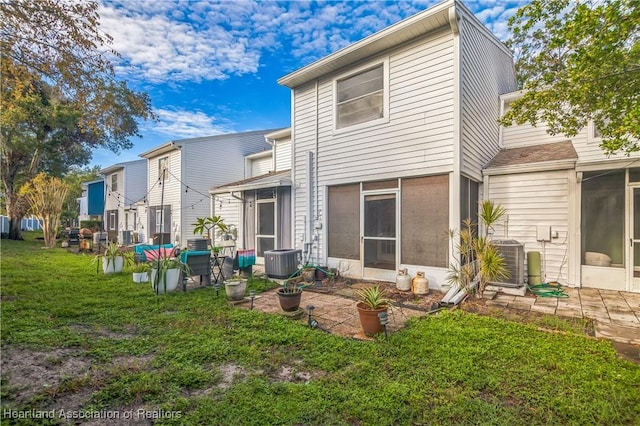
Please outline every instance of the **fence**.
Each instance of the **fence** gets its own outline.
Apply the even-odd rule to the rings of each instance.
[[[27,230],[29,231],[42,229],[38,220],[35,216],[29,216],[31,217],[26,217],[22,219],[21,224],[21,230]],[[9,233],[9,217],[2,215],[0,215],[0,233]]]

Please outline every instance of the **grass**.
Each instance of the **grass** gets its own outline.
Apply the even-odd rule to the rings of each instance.
[[[157,424],[256,425],[354,425],[486,424],[502,425],[537,424],[637,424],[640,414],[640,366],[620,359],[610,343],[572,334],[548,334],[527,325],[460,311],[446,312],[410,322],[407,328],[391,335],[389,341],[361,342],[325,334],[279,316],[234,307],[210,289],[156,296],[148,284],[133,284],[130,272],[111,276],[97,274],[89,256],[69,253],[61,249],[44,250],[31,234],[27,242],[1,241],[2,313],[2,386],[3,424],[47,424],[41,420],[9,418],[6,410],[60,410],[92,413],[113,412],[138,418],[155,415]],[[264,283],[249,281],[250,288],[264,291]],[[53,424],[63,421],[58,417],[46,420]],[[42,369],[41,376],[28,373]]]

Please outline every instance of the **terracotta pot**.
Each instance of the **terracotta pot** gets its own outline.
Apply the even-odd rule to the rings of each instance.
[[[292,312],[298,310],[300,305],[302,290],[292,293],[288,293],[283,289],[279,289],[277,292],[280,305],[283,311],[288,312]]]
[[[373,336],[384,331],[384,327],[380,323],[378,315],[381,312],[387,312],[388,307],[386,307],[374,310],[367,308],[362,302],[358,302],[357,307],[362,328],[364,333],[369,336]]]

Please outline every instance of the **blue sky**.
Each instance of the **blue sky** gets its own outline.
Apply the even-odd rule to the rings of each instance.
[[[138,154],[171,140],[290,126],[290,89],[277,85],[277,79],[306,65],[439,2],[435,0],[405,1],[260,1],[240,0],[218,1],[150,0],[102,1],[99,8],[101,29],[113,37],[112,48],[121,55],[115,60],[117,77],[126,80],[131,88],[148,93],[160,121],[140,123],[142,138],[131,138],[135,148],[115,154],[106,150],[95,150],[91,164],[106,167],[115,163],[140,159]],[[463,3],[502,40],[507,39],[507,21],[526,0],[470,0]]]

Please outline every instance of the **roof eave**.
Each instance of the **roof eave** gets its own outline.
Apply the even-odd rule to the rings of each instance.
[[[446,0],[425,10],[369,36],[355,43],[349,45],[332,54],[310,64],[279,79],[277,83],[290,88],[294,88],[327,74],[371,56],[373,52],[381,52],[431,32],[435,29],[450,25],[449,8],[458,6],[454,0]]]
[[[166,143],[139,154],[139,157],[149,159],[168,152],[175,150],[179,150],[181,148],[178,144],[177,146],[174,141],[171,141]]]
[[[550,171],[574,169],[576,165],[577,159],[568,159],[547,161],[519,164],[513,164],[505,166],[489,167],[483,170],[483,175],[486,176],[527,173],[532,172]]]

